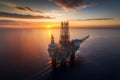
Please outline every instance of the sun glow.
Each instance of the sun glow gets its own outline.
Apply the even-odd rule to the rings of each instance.
[[[50,29],[51,27],[52,26],[48,25],[47,28]]]

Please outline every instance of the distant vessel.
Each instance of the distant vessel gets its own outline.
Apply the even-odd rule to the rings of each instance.
[[[82,42],[86,40],[89,36],[89,35],[85,37],[82,39],[75,39],[70,41],[69,26],[69,22],[67,21],[63,21],[61,22],[60,35],[60,39],[58,44],[57,45],[54,41],[54,38],[52,34],[51,37],[51,43],[47,46],[49,46],[48,49],[49,54],[52,60],[52,65],[54,65],[54,66],[58,63],[62,64],[60,65],[62,66],[66,65],[66,60],[69,59],[70,63],[74,63],[75,59],[75,52],[79,49]]]

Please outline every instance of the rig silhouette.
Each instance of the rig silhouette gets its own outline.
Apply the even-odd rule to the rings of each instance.
[[[80,47],[81,43],[85,41],[89,36],[89,35],[85,37],[82,39],[75,39],[70,41],[69,25],[69,22],[67,21],[63,21],[61,22],[60,33],[60,39],[58,44],[57,45],[54,41],[54,38],[52,34],[51,37],[51,42],[48,46],[48,51],[52,61],[52,65],[56,66],[58,63],[62,66],[66,65],[67,59],[69,59],[70,63],[74,63],[75,59],[75,53]]]

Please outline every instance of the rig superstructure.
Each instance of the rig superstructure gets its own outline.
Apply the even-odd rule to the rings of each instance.
[[[89,35],[85,37],[82,39],[75,39],[70,41],[69,25],[69,22],[67,21],[63,21],[61,22],[60,33],[60,39],[58,44],[55,43],[53,35],[51,35],[51,42],[48,46],[48,51],[50,56],[52,60],[52,64],[55,65],[58,63],[62,64],[60,65],[65,65],[66,64],[66,60],[69,58],[70,63],[74,63],[75,59],[75,52],[79,49],[82,42],[86,40],[89,36]]]

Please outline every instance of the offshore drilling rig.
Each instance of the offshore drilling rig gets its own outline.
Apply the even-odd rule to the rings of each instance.
[[[52,34],[51,37],[51,42],[48,46],[48,51],[50,56],[52,60],[52,65],[57,65],[59,63],[62,65],[60,66],[66,65],[66,63],[67,61],[65,60],[69,59],[70,63],[74,63],[75,59],[75,55],[76,51],[80,48],[81,43],[86,40],[89,36],[89,35],[85,37],[82,39],[75,39],[70,41],[69,25],[69,22],[67,21],[63,21],[61,22],[60,33],[60,39],[58,44],[57,45],[54,41],[54,38]]]

